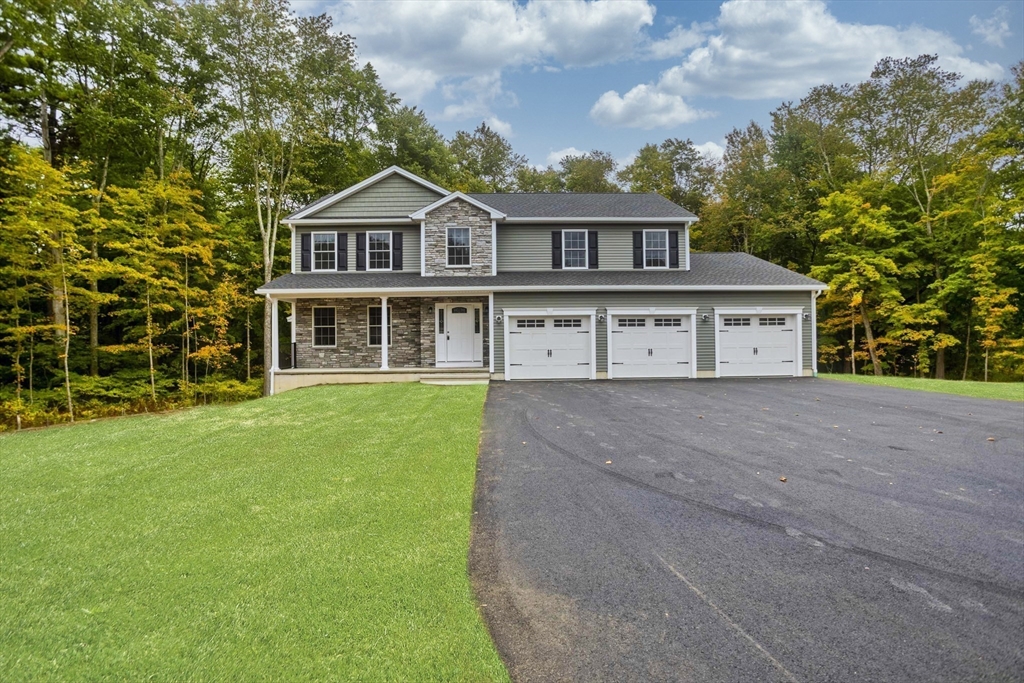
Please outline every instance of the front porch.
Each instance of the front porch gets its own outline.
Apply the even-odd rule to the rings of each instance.
[[[278,360],[271,369],[271,393],[320,384],[383,382],[475,383],[488,380],[491,371],[490,294],[478,296],[402,296],[314,297],[290,299],[272,299],[275,311],[274,322],[278,323],[280,302],[287,304],[290,347],[282,364],[280,332],[273,330],[273,358]]]

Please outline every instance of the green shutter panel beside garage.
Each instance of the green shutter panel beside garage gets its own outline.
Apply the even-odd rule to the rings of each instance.
[[[598,231],[588,231],[587,246],[588,244],[588,269],[598,269]]]
[[[348,246],[347,233],[338,232],[336,236],[337,252],[337,270],[342,271],[347,270],[348,266],[347,253],[348,255]]]
[[[552,231],[552,269],[562,269],[562,240],[561,231]]]
[[[403,268],[403,233],[398,231],[392,232],[392,270],[397,271],[401,271]]]
[[[642,269],[644,266],[643,251],[643,231],[633,231],[633,269]]]
[[[356,271],[366,271],[366,232],[361,232],[356,234]]]
[[[300,235],[301,241],[301,253],[300,268],[302,272],[307,272],[311,271],[311,247],[312,237],[310,233],[303,233]]]
[[[678,231],[669,231],[668,235],[669,257],[669,268],[679,268],[679,235]]]

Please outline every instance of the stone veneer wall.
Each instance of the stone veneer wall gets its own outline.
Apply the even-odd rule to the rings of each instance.
[[[424,227],[424,243],[425,274],[437,276],[473,276],[492,275],[492,222],[488,213],[481,210],[461,199],[455,199],[427,214]],[[470,227],[470,251],[471,267],[447,268],[447,227]]]
[[[436,344],[436,317],[433,309],[437,304],[464,303],[482,304],[481,319],[481,330],[483,337],[483,368],[489,367],[489,335],[490,317],[487,297],[474,298],[470,297],[441,297],[439,298],[424,298],[420,300],[421,332],[420,343],[422,367],[434,367],[436,360],[435,352]]]
[[[379,298],[340,299],[324,298],[320,299],[300,299],[297,305],[296,350],[297,368],[380,368],[381,350],[379,346],[372,347],[367,344],[368,330],[368,306],[381,304]],[[421,307],[419,299],[390,298],[392,341],[389,351],[389,368],[421,368]],[[313,348],[312,307],[331,306],[336,307],[337,346],[330,348]]]

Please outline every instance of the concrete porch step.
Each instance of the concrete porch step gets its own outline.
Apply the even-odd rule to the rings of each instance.
[[[459,372],[438,372],[420,375],[420,383],[430,385],[454,386],[455,385],[477,385],[481,384],[485,385],[489,383],[489,372],[485,371],[463,371]]]

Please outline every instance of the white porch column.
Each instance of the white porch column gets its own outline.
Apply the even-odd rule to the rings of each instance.
[[[270,394],[273,395],[275,390],[275,376],[279,369],[279,303],[278,299],[272,297],[271,341],[272,355],[270,366]]]
[[[291,315],[287,317],[290,324],[290,350],[291,368],[297,368],[296,349],[296,334],[297,312],[297,300],[291,300],[290,305]]]
[[[388,329],[389,325],[388,312],[388,297],[381,297],[381,370],[389,370],[388,345]]]

